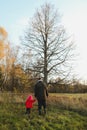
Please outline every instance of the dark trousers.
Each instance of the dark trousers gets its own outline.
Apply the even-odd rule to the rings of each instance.
[[[31,110],[30,108],[26,108],[26,114],[30,114]]]
[[[44,112],[45,115],[46,111],[46,100],[44,99],[38,99],[38,107],[39,115],[41,115],[41,110],[43,106]]]

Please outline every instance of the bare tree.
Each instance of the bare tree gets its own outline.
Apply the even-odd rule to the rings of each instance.
[[[55,10],[51,4],[47,4],[47,2],[45,5],[41,6],[40,10],[36,10],[36,12],[33,18],[29,27],[26,31],[23,40],[23,44],[30,48],[32,52],[33,59],[31,63],[32,69],[33,70],[43,75],[44,81],[46,84],[48,81],[49,76],[51,76],[52,78],[53,75],[59,77],[63,76],[63,79],[69,72],[70,67],[69,64],[71,61],[73,53],[72,52],[73,48],[73,44],[70,37],[68,37],[64,28],[64,26],[62,26],[60,20],[60,16],[58,12],[56,11]]]

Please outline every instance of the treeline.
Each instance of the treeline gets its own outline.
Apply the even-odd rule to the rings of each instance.
[[[32,92],[34,89],[34,84],[35,84],[37,79],[33,74],[28,71],[23,70],[22,66],[20,65],[14,65],[13,67],[12,65],[11,71],[10,69],[8,73],[4,71],[1,70],[4,70],[0,68],[0,91],[9,91],[14,92],[12,91],[17,92]],[[80,81],[78,82],[72,83],[74,82],[69,83],[69,84],[63,81],[63,82],[60,83],[56,82],[49,82],[47,86],[48,91],[54,93],[86,93],[87,91],[87,85],[80,83]]]
[[[69,84],[65,83],[67,84],[62,83],[64,84],[57,83],[53,83],[49,84],[48,88],[49,92],[56,93],[87,93],[87,85],[83,84],[79,82],[76,82],[74,85],[73,83]]]
[[[33,86],[34,80],[31,79],[31,75],[30,75],[24,71],[23,70],[19,65],[15,66],[13,66],[15,67],[11,69],[14,69],[10,71],[6,77],[5,73],[2,72],[0,68],[0,91],[9,91],[14,92],[12,91],[17,92],[31,91],[32,87],[30,86]]]

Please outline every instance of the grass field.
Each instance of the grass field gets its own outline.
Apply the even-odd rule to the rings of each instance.
[[[25,113],[25,107],[24,103],[26,98],[28,94],[19,94],[5,93],[1,93],[0,96],[0,130],[87,130],[87,94],[49,94],[49,98],[47,100],[47,114],[45,115],[39,116],[38,114],[37,105],[37,101],[35,104],[33,110],[32,108],[30,119]]]

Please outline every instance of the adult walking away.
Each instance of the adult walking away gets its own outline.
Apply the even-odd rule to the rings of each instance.
[[[39,115],[43,114],[42,113],[42,108],[43,106],[44,114],[46,114],[46,97],[48,97],[48,92],[46,88],[46,86],[40,78],[39,79],[35,85],[35,91],[34,89],[35,96],[38,102],[38,107]]]

